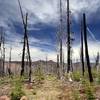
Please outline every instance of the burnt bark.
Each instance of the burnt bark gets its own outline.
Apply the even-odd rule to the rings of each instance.
[[[28,13],[26,13],[26,17],[24,21],[24,19],[23,12],[21,6],[20,1],[18,0],[19,5],[22,19],[23,23],[24,31],[24,41],[23,48],[22,59],[21,72],[21,76],[25,75],[24,74],[24,73],[25,59],[24,61],[25,57],[25,48],[27,45],[27,50],[29,62],[29,82],[31,82],[31,78],[32,70],[31,65],[32,67],[31,60],[30,52],[29,48],[29,44],[27,32],[27,25],[28,27],[27,23],[28,17]]]
[[[57,76],[59,80],[60,78],[60,73],[59,70],[60,72],[59,67],[60,67],[59,64],[59,54],[57,54]]]
[[[80,54],[81,58],[82,70],[82,75],[84,76],[85,69],[84,66],[84,48],[83,43],[84,45],[83,40],[83,33],[82,22],[81,23],[81,56]]]
[[[85,48],[85,52],[87,64],[89,77],[90,82],[93,82],[93,79],[91,69],[90,60],[88,50],[87,35],[87,29],[86,20],[86,16],[84,12],[83,17],[83,22],[84,34],[84,40]]]
[[[10,48],[10,53],[9,58],[9,62],[8,73],[10,77],[12,73],[11,70],[11,54],[12,48]]]
[[[70,36],[70,20],[69,7],[69,0],[67,0],[67,71],[69,74],[70,68],[70,63],[71,65],[70,61],[70,57],[71,51],[70,48],[71,50],[71,43],[70,39],[71,41]]]

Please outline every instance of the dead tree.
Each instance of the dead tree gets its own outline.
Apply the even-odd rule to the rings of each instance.
[[[3,42],[3,29],[4,28],[0,27],[0,51],[1,55],[0,60],[0,74],[2,77],[4,72],[3,65],[3,50],[2,46]]]
[[[62,59],[63,61],[62,56],[62,38],[60,41],[60,77],[62,77],[63,73],[63,62]]]
[[[4,35],[4,37],[3,37],[3,75],[5,75],[5,35]],[[5,34],[5,33],[4,33]]]
[[[57,76],[59,80],[60,78],[59,67],[60,67],[59,64],[59,54],[57,54]]]
[[[99,58],[99,53],[98,51],[97,56],[95,60],[95,68],[99,65],[99,61],[100,57]]]
[[[24,43],[23,48],[22,59],[21,72],[21,76],[24,75],[24,64],[25,52],[26,40],[26,28],[27,24],[26,26],[27,22],[26,24],[25,22],[22,10],[21,5],[19,0],[18,1],[19,5],[21,14],[22,19],[24,28]],[[26,17],[27,19],[27,16]]]
[[[30,53],[29,47],[29,43],[27,34],[26,35],[27,48],[28,55],[29,63],[29,82],[31,82],[31,78],[32,70],[31,66],[32,66]],[[26,19],[27,21],[27,18]]]
[[[12,48],[10,48],[10,53],[9,58],[9,62],[8,73],[10,77],[12,73],[11,72],[11,56]]]
[[[1,55],[0,60],[0,72],[3,77],[5,74],[5,34],[3,28],[4,27],[0,27],[0,51]]]
[[[89,77],[90,82],[93,82],[93,79],[91,69],[90,60],[88,50],[87,35],[87,29],[86,20],[86,16],[84,12],[83,17],[83,24],[84,32],[83,30],[84,34],[84,38],[85,50],[86,60],[88,69]]]
[[[73,50],[74,49],[70,48],[71,52],[70,57],[70,69],[73,73],[73,62],[72,58]],[[73,39],[71,39],[71,42],[75,40]]]
[[[67,73],[69,73],[70,69],[71,64],[70,66],[71,63],[70,60],[71,62],[70,58],[71,50],[70,51],[71,47],[71,43],[70,39],[71,41],[70,34],[70,17],[69,4],[69,0],[67,0]]]
[[[31,75],[32,71],[31,64],[31,56],[30,55],[29,44],[27,32],[27,26],[28,22],[27,24],[28,17],[28,13],[26,13],[26,18],[24,20],[23,12],[21,6],[20,1],[18,0],[19,5],[22,18],[24,29],[24,40],[23,49],[22,58],[22,62],[21,69],[22,67],[21,72],[21,76],[25,75],[24,74],[24,70],[25,60],[25,47],[27,47],[27,50],[29,62],[29,82],[31,82]]]
[[[65,61],[64,56],[64,51],[63,53],[63,77],[65,74],[65,62],[64,59]]]
[[[83,40],[83,33],[82,22],[81,23],[81,55],[80,55],[82,67],[82,75],[84,76],[85,69],[84,66],[84,53]]]
[[[60,77],[62,77],[63,73],[63,62],[62,59],[63,61],[62,56],[62,39],[63,29],[63,25],[62,12],[62,0],[60,0],[60,39],[59,37],[60,41],[59,39],[60,45]]]

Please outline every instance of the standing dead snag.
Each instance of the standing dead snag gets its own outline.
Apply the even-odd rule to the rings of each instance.
[[[59,54],[57,54],[57,76],[59,80],[60,78],[59,67]]]
[[[62,59],[63,61],[62,56],[62,38],[60,41],[60,79],[62,77],[63,73],[63,62]]]
[[[93,78],[92,75],[90,62],[88,50],[87,37],[87,30],[86,19],[85,12],[83,15],[83,22],[84,34],[84,40],[85,48],[85,52],[87,64],[88,69],[89,77],[90,82],[93,82]]]
[[[84,74],[85,70],[84,65],[84,53],[83,40],[83,30],[82,26],[83,26],[81,21],[81,55],[80,55],[82,67],[82,73],[84,77]]]
[[[59,35],[60,34],[59,38],[60,48],[60,67],[59,72],[60,70],[59,74],[60,72],[60,79],[62,77],[63,73],[63,63],[62,59],[63,61],[62,56],[62,38],[63,30],[63,26],[62,28],[63,24],[62,13],[62,0],[60,0],[60,29],[59,33],[60,31]]]
[[[4,76],[5,74],[5,34],[3,28],[4,27],[0,27],[0,50],[1,54],[0,63],[0,68],[1,66],[0,71],[1,75]]]
[[[30,53],[29,47],[29,43],[28,38],[27,36],[27,47],[29,59],[29,68],[30,66],[29,71],[29,82],[31,82],[31,78],[32,70],[31,66],[32,66]]]
[[[5,33],[3,33],[3,75],[5,75]]]
[[[65,61],[64,56],[64,51],[63,53],[63,77],[65,74],[65,62],[64,59]]]
[[[70,61],[70,57],[71,51],[70,53],[71,49],[70,51],[71,47],[71,43],[70,39],[71,41],[70,36],[70,20],[69,7],[69,0],[67,0],[67,73],[69,73],[70,69],[70,63],[71,65]]]
[[[95,69],[99,64],[99,52],[97,52],[97,56],[95,60]]]
[[[27,25],[25,23],[23,14],[21,6],[20,1],[18,0],[19,5],[21,14],[22,19],[24,28],[24,43],[23,48],[22,59],[21,72],[21,76],[24,75],[24,63],[25,53],[25,49],[26,43],[25,45],[26,37],[26,27]]]
[[[12,73],[11,72],[11,54],[12,48],[10,48],[10,52],[9,59],[9,64],[8,71],[9,77]]]
[[[1,54],[0,59],[0,75],[4,76],[3,75],[3,65],[2,67],[3,63],[2,65],[3,60],[2,57],[3,59],[2,54],[2,27],[0,27],[0,56]]]
[[[24,74],[24,70],[25,60],[24,62],[25,56],[25,47],[27,47],[27,50],[29,62],[29,82],[31,82],[31,75],[32,71],[31,66],[31,59],[29,47],[29,44],[27,32],[27,26],[28,22],[27,24],[28,17],[28,13],[26,13],[26,17],[24,21],[24,18],[21,6],[20,1],[18,0],[19,5],[22,18],[23,22],[24,30],[24,40],[23,49],[22,58],[22,62],[21,69],[22,67],[21,72],[21,76],[25,75]]]

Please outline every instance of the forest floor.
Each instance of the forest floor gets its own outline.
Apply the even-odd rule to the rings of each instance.
[[[97,98],[93,99],[92,98],[91,99],[92,95],[91,91],[87,89],[87,93],[86,94],[82,84],[79,82],[74,82],[76,81],[70,82],[66,81],[62,80],[62,81],[57,79],[56,77],[49,76],[48,75],[45,79],[39,82],[35,82],[35,80],[33,83],[29,84],[26,82],[23,83],[22,90],[24,91],[25,95],[28,98],[26,99],[22,99],[25,100],[100,100],[100,85],[93,85],[93,95]],[[10,81],[11,80],[7,78],[3,78],[1,82],[0,80],[0,96],[5,96],[5,95],[9,97],[10,99],[10,96],[12,89],[12,85]],[[6,100],[6,99],[0,99],[1,100]],[[8,98],[7,100],[10,100]]]

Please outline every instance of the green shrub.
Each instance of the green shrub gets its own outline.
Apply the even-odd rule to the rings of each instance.
[[[85,91],[85,93],[87,100],[95,100],[94,91],[93,85],[91,85],[91,84],[88,80],[84,79],[82,79],[82,83]]]
[[[20,100],[20,98],[24,95],[23,91],[19,90],[21,91],[14,90],[11,94],[11,98],[13,99],[10,100]]]
[[[39,66],[34,73],[35,79],[35,81],[39,82],[40,84],[42,80],[43,82],[44,78],[44,74],[41,68]]]
[[[73,99],[76,100],[80,100],[80,98],[81,100],[80,95],[78,90],[73,90]]]
[[[98,74],[96,70],[94,69],[92,72],[93,78],[97,78]]]
[[[80,81],[81,75],[81,73],[77,71],[78,72],[73,72],[72,77],[73,80],[76,81]]]
[[[0,81],[0,85],[6,84],[5,83],[4,79],[1,79]]]
[[[11,100],[20,100],[20,98],[24,95],[26,94],[22,91],[22,79],[16,79],[12,81],[12,84],[13,88],[11,94]]]
[[[87,100],[95,100],[95,98],[93,92],[93,88],[89,85],[87,86],[85,92],[86,90],[86,94]]]
[[[98,71],[96,80],[97,84],[100,84],[100,71],[99,73]]]

